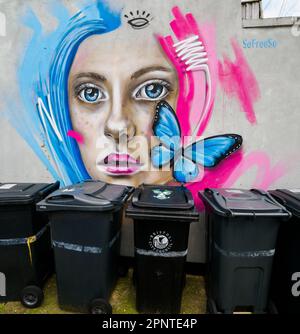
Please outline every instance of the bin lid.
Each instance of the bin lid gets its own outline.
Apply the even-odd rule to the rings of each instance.
[[[216,214],[224,216],[274,216],[289,217],[290,213],[280,204],[273,199],[267,192],[256,189],[247,190],[239,189],[205,189],[205,191],[199,193],[213,209]]]
[[[189,191],[185,187],[181,186],[171,186],[149,185],[143,185],[136,190],[133,196],[132,202],[133,206],[152,209],[155,208],[173,209],[188,210],[194,208],[194,202],[192,197]]]
[[[126,216],[135,219],[139,219],[140,221],[155,220],[175,220],[190,223],[199,219],[199,214],[194,207],[194,203],[193,198],[189,190],[182,186],[147,185],[143,185],[134,191],[131,202],[126,210]]]
[[[270,194],[280,201],[286,208],[292,212],[295,216],[300,217],[300,188],[298,189],[279,189],[271,191],[270,190]]]
[[[6,183],[0,183],[0,205],[15,204],[29,204],[39,200],[50,192],[58,188],[59,186],[59,182],[49,184],[43,183],[18,183],[8,182]]]
[[[37,209],[40,211],[79,211],[103,211],[110,210],[117,206],[122,205],[133,191],[132,187],[107,183],[99,181],[89,180],[60,189],[52,193],[42,201],[37,204]]]

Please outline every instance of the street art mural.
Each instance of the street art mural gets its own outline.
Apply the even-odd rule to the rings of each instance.
[[[24,110],[18,112],[12,106],[8,112],[10,121],[36,153],[54,177],[66,185],[91,178],[114,183],[128,184],[136,186],[142,183],[164,184],[183,183],[196,195],[198,191],[207,187],[232,187],[248,169],[257,168],[256,179],[252,186],[265,189],[287,172],[288,166],[280,161],[273,166],[266,152],[259,151],[243,153],[243,143],[248,139],[241,136],[238,129],[233,133],[217,133],[213,136],[205,137],[205,131],[212,117],[217,89],[222,90],[228,97],[237,101],[250,126],[256,126],[255,104],[260,98],[259,85],[240,47],[234,38],[230,40],[236,60],[224,55],[221,60],[217,57],[214,25],[198,23],[192,14],[175,6],[172,10],[173,20],[165,23],[170,27],[170,35],[153,34],[151,41],[146,39],[143,46],[134,42],[134,33],[142,33],[155,23],[155,16],[141,8],[123,11],[110,8],[108,1],[81,1],[81,10],[72,17],[58,0],[49,4],[49,9],[58,21],[58,26],[50,32],[44,32],[38,17],[29,7],[22,23],[32,30],[32,38],[26,48],[18,73],[18,79]],[[127,41],[126,28],[131,30],[131,36]]]

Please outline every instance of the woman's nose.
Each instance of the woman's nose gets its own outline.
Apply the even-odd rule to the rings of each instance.
[[[135,136],[136,130],[135,124],[131,118],[131,116],[127,109],[122,103],[119,99],[113,98],[113,104],[111,108],[110,113],[106,122],[104,132],[105,136],[113,138],[115,142],[119,143],[120,141],[125,139],[128,142]]]
[[[130,140],[134,137],[135,133],[135,127],[133,123],[131,121],[124,117],[118,117],[118,118],[111,116],[107,121],[106,123],[104,132],[105,136],[113,138],[115,142],[119,143],[120,142],[122,138],[126,137],[128,142]]]

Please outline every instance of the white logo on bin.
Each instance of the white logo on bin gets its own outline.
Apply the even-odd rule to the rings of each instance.
[[[163,235],[158,235],[153,238],[153,243],[154,247],[155,247],[159,249],[163,249],[167,247],[169,243],[169,241],[167,237]]]
[[[0,272],[0,297],[5,297],[6,295],[6,277],[4,273]]]
[[[168,252],[171,248],[173,246],[172,239],[169,233],[168,233],[164,231],[159,231],[152,233],[150,236],[149,244],[152,250],[156,251],[157,252]]]
[[[158,199],[161,200],[165,200],[170,198],[173,192],[173,191],[165,189],[163,190],[159,189],[155,189],[151,191],[154,193],[153,197]]]
[[[292,285],[292,287],[291,292],[294,297],[299,297],[300,295],[300,272],[295,272],[292,276],[291,280],[297,282]]]

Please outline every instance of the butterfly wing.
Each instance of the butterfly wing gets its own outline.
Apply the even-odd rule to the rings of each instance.
[[[183,156],[181,156],[175,161],[174,166],[173,175],[175,179],[179,182],[185,183],[191,181],[197,177],[199,173],[199,170],[197,164],[191,160]]]
[[[157,104],[155,118],[154,116],[153,131],[154,135],[160,140],[161,144],[152,148],[151,153],[151,157],[153,166],[157,168],[161,167],[166,164],[173,160],[175,152],[180,148],[181,134],[180,126],[175,113],[171,106],[165,101],[161,101]]]
[[[152,163],[154,167],[159,168],[168,163],[174,158],[174,151],[169,149],[162,145],[158,145],[158,146],[153,147],[151,151],[151,157]]]
[[[171,106],[165,101],[161,101],[157,104],[155,118],[154,116],[153,131],[154,135],[159,138],[162,143],[167,147],[175,151],[180,148],[181,134],[181,130],[175,113]]]
[[[238,150],[241,146],[243,141],[241,136],[236,134],[225,134],[223,135],[215,136],[204,139],[196,142],[184,149],[184,156],[196,163],[204,166],[209,168],[214,167],[221,161],[231,154]]]

